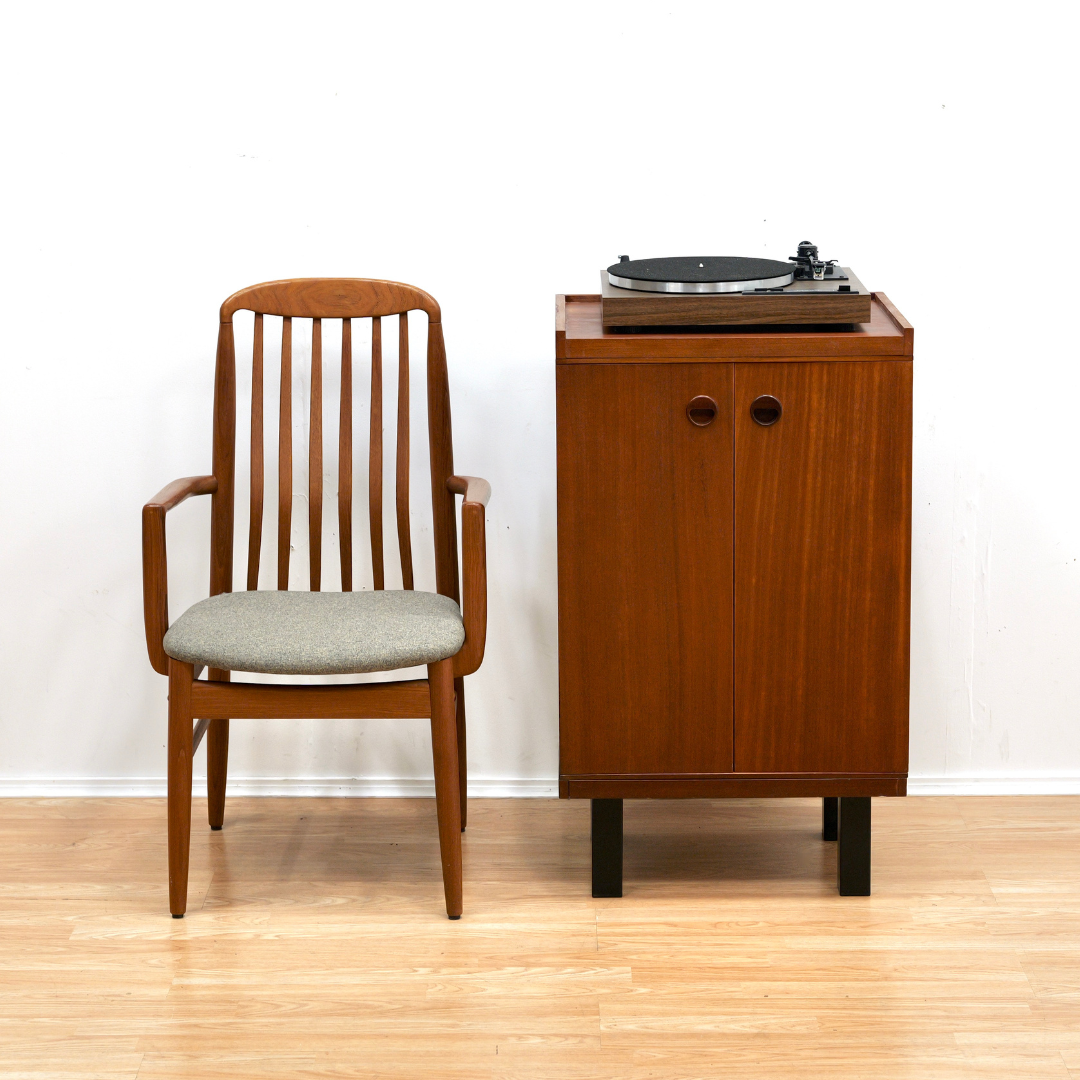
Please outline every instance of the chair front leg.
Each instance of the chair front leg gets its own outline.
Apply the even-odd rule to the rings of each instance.
[[[447,659],[428,666],[435,787],[442,867],[447,914],[450,919],[459,919],[462,912],[462,870],[460,780],[458,760],[457,723],[452,660]]]
[[[168,836],[170,909],[174,918],[182,918],[186,910],[188,882],[192,784],[192,754],[193,732],[192,699],[193,665],[169,658],[168,781]]]

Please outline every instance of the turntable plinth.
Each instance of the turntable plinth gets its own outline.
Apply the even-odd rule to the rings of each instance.
[[[833,281],[798,281],[781,290],[752,293],[695,293],[677,294],[650,292],[616,287],[608,282],[606,274],[601,274],[602,300],[602,324],[607,327],[676,326],[709,325],[862,324],[871,319],[871,295],[849,269],[846,284],[852,291],[841,292]]]
[[[594,894],[621,895],[621,802],[624,798],[817,797],[840,801],[838,886],[844,894],[869,892],[870,797],[905,795],[908,764],[908,659],[910,586],[912,329],[884,296],[876,294],[868,320],[852,328],[733,327],[713,332],[605,330],[599,296],[560,297],[556,333],[560,709],[560,796],[593,799]]]

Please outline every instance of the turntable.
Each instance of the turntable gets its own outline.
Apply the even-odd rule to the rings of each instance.
[[[604,327],[687,326],[775,324],[852,324],[870,321],[871,294],[848,268],[838,266],[835,260],[821,261],[817,246],[804,240],[787,262],[755,258],[721,257],[691,257],[632,260],[626,255],[602,273],[602,320]]]

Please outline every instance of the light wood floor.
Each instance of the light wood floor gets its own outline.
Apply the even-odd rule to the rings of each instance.
[[[298,800],[231,799],[222,834],[205,829],[205,803],[196,802],[189,916],[173,922],[167,908],[164,804],[159,800],[0,800],[0,1076],[34,1078],[284,1077],[609,1078],[1038,1078],[1080,1077],[1080,798],[919,798],[874,801],[874,896],[842,899],[834,892],[835,845],[820,842],[818,801],[626,803],[626,894],[622,900],[592,900],[588,891],[588,803],[473,799],[465,842],[465,917],[455,924],[444,917],[432,800]]]

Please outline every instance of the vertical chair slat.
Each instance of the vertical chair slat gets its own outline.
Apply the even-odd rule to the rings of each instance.
[[[430,470],[431,480],[437,592],[459,601],[459,580],[455,499],[446,486],[447,478],[454,474],[453,461],[450,404],[444,344],[441,323],[429,318],[428,334],[427,382]]]
[[[352,352],[351,319],[342,319],[340,415],[339,420],[339,460],[338,464],[339,486],[338,500],[341,573],[342,591],[352,591]]]
[[[312,592],[321,590],[322,505],[323,466],[322,413],[322,318],[313,318],[312,323],[311,386],[309,426],[309,456],[308,461],[309,483],[309,532],[310,588]]]
[[[278,531],[278,590],[288,590],[291,534],[292,484],[292,411],[291,390],[292,368],[292,318],[287,316],[283,318],[282,333],[279,426]]]
[[[263,315],[255,312],[254,321],[250,449],[250,504],[247,590],[257,590],[260,564],[263,517],[264,485],[264,445],[263,422],[264,395],[263,384]]]
[[[383,470],[382,419],[382,364],[381,317],[375,316],[372,320],[371,397],[370,408],[369,493],[369,513],[374,589],[381,590],[385,589],[382,510],[383,496],[382,484]]]
[[[233,584],[236,402],[235,347],[232,319],[223,317],[219,330],[214,392],[213,461],[213,475],[218,481],[217,491],[212,495],[211,526],[210,595],[232,592]]]
[[[396,495],[397,527],[403,586],[407,591],[414,588],[410,525],[409,498],[410,439],[408,313],[404,312],[399,315],[399,361],[396,472]]]

